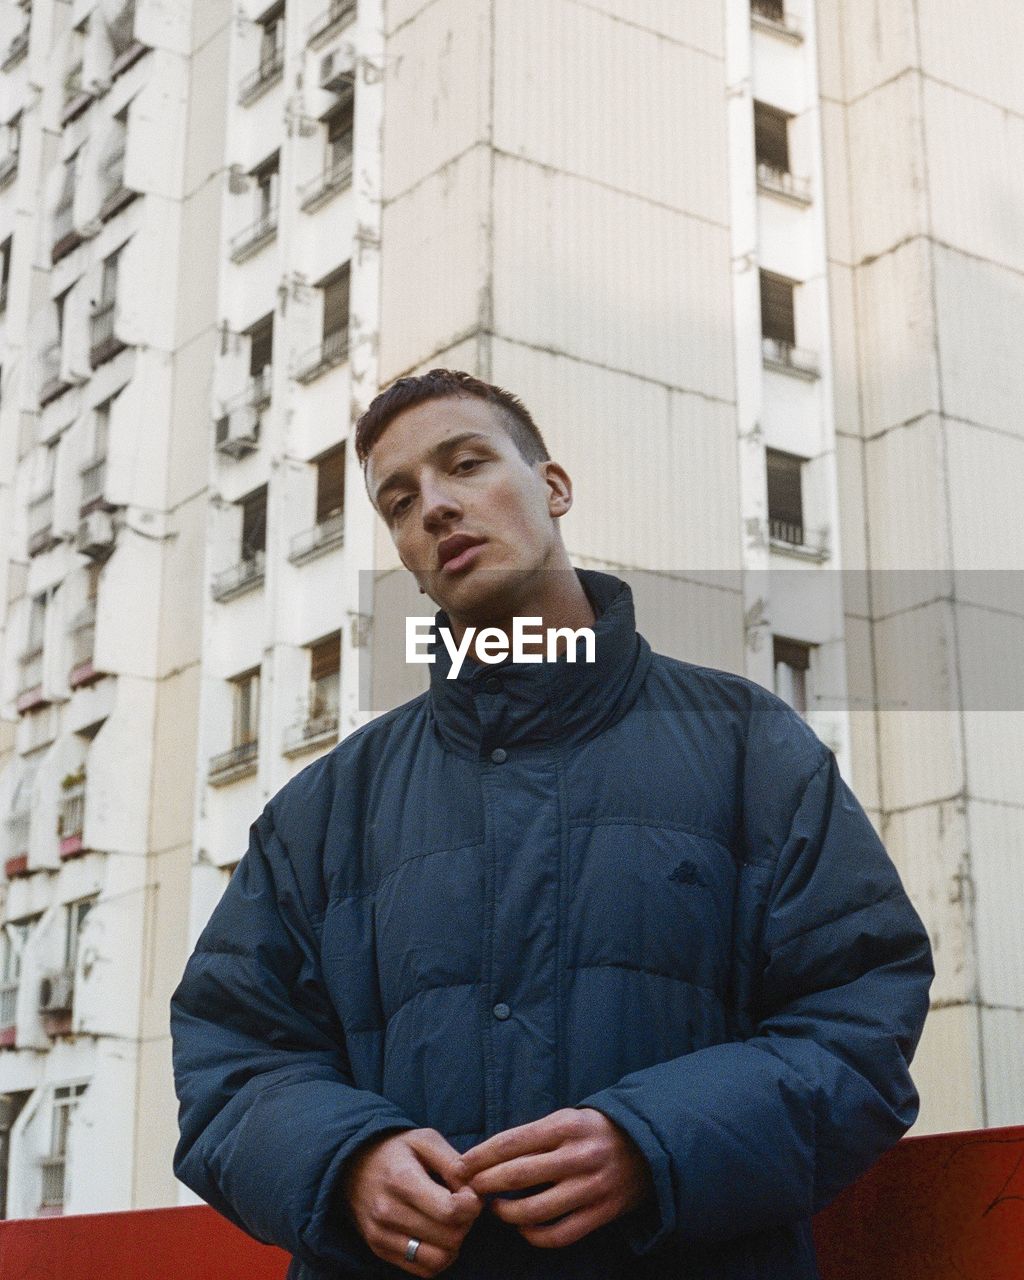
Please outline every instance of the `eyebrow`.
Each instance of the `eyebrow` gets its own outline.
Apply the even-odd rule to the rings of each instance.
[[[440,442],[427,452],[426,459],[432,461],[440,461],[454,453],[460,447],[470,441],[481,441],[490,445],[490,437],[480,432],[464,432]],[[403,483],[412,481],[413,477],[411,471],[399,469],[382,481],[374,496],[375,505],[380,509],[382,496]]]

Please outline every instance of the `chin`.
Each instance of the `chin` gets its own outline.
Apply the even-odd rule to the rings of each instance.
[[[456,619],[466,625],[485,626],[514,614],[520,593],[519,586],[530,571],[521,569],[482,569],[474,567],[449,582],[441,575],[435,576],[427,587],[427,593],[452,619]]]

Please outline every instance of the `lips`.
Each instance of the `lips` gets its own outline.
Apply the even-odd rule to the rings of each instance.
[[[467,553],[473,548],[481,546],[485,540],[462,534],[455,534],[441,542],[438,548],[438,566],[443,571],[453,572],[467,564],[475,557]]]

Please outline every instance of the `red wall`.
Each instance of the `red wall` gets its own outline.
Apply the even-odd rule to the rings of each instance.
[[[905,1139],[815,1221],[815,1230],[823,1280],[1021,1280],[1024,1275],[1024,1127]],[[4,1280],[282,1280],[289,1260],[283,1252],[255,1243],[206,1206],[0,1222],[0,1277]]]

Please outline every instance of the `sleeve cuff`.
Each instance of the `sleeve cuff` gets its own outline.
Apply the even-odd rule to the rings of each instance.
[[[631,1137],[647,1162],[652,1176],[654,1195],[635,1209],[623,1215],[613,1224],[636,1255],[643,1255],[665,1241],[675,1229],[676,1213],[670,1161],[667,1152],[648,1123],[623,1105],[607,1090],[576,1103],[577,1108],[589,1107],[600,1111]]]

